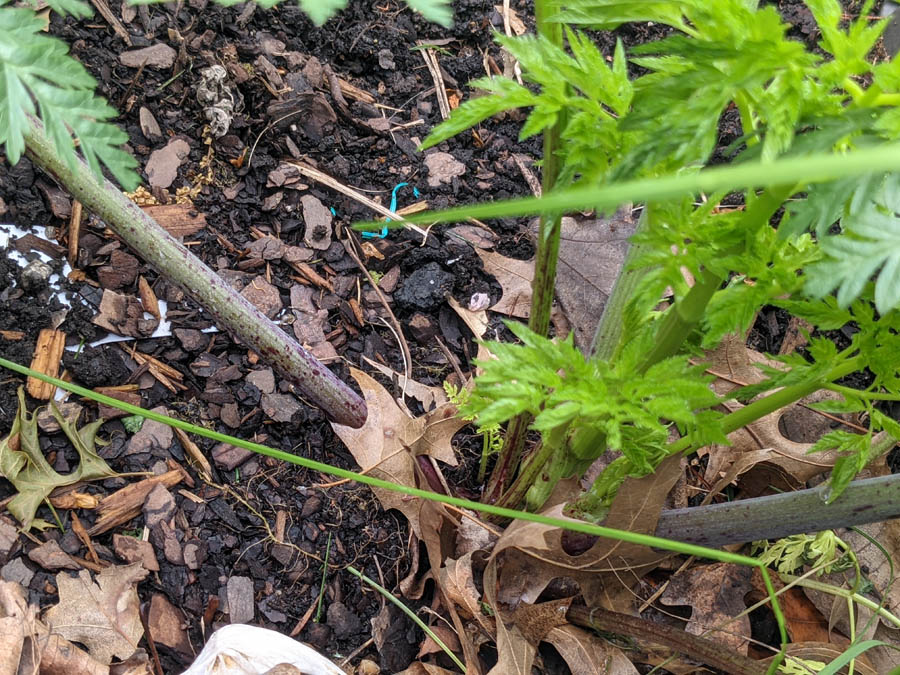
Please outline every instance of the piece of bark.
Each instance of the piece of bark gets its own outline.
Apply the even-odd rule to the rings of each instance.
[[[158,299],[152,288],[143,276],[140,276],[138,282],[139,293],[141,302],[145,311],[149,313],[157,319],[161,319],[161,315],[159,306]]]
[[[38,336],[31,365],[32,369],[52,377],[57,377],[59,373],[60,362],[65,346],[66,334],[60,331],[52,329],[42,329]],[[26,388],[29,395],[38,400],[48,400],[52,398],[56,390],[56,386],[29,376],[27,380]]]
[[[170,204],[168,205],[159,205],[143,206],[142,209],[162,227],[176,238],[189,236],[206,227],[205,215],[197,211],[193,204]]]
[[[172,470],[159,476],[155,476],[127,486],[119,490],[103,499],[97,509],[98,517],[94,525],[89,531],[90,536],[96,536],[130,520],[140,514],[148,494],[158,485],[162,485],[168,488],[175,486],[182,480],[184,473],[180,470]]]

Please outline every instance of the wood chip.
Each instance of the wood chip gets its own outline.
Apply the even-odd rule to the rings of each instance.
[[[162,227],[176,238],[182,238],[193,234],[205,228],[207,224],[205,219],[205,215],[197,211],[193,204],[170,204],[168,205],[159,205],[143,206],[143,211],[150,216]]]
[[[94,525],[87,533],[91,536],[96,536],[127,522],[139,515],[147,496],[153,488],[160,484],[168,488],[173,487],[182,481],[184,474],[181,469],[174,469],[164,474],[145,479],[137,483],[129,485],[102,499],[98,507],[98,517]]]
[[[212,481],[212,468],[208,460],[196,444],[191,441],[187,434],[176,426],[173,430],[176,436],[186,453],[195,463],[202,478],[206,481]]]
[[[66,334],[60,331],[49,329],[42,329],[39,333],[31,365],[32,369],[55,378],[59,375],[60,362],[65,346]],[[29,376],[27,380],[26,388],[29,395],[38,400],[50,400],[56,392],[56,386]]]
[[[140,300],[144,310],[152,315],[157,319],[161,319],[161,315],[158,300],[156,295],[151,287],[144,277],[140,275],[138,282]]]
[[[0,330],[0,337],[7,340],[14,341],[18,341],[24,339],[25,333],[21,331],[7,330]]]

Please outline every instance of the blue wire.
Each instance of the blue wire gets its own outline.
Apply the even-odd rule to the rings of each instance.
[[[397,205],[397,194],[400,188],[410,185],[406,182],[402,182],[393,187],[390,205],[390,209],[392,212],[396,211]],[[388,229],[386,225],[380,232],[362,232],[362,237],[370,239],[374,238],[384,239],[388,233]],[[413,194],[417,199],[420,195],[420,194],[417,188],[413,186]],[[390,222],[391,218],[386,218],[386,222]]]

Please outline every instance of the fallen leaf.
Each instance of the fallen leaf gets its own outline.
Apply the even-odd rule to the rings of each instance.
[[[144,579],[148,573],[139,563],[131,565],[105,568],[94,580],[88,571],[82,570],[76,577],[60,572],[56,578],[60,603],[47,610],[44,618],[52,632],[72,641],[84,644],[92,656],[102,663],[109,664],[114,657],[125,659],[133,654],[143,633],[139,612],[140,603],[136,589],[136,583]]]
[[[579,221],[570,217],[562,217],[557,273],[556,294],[574,332],[575,343],[583,351],[589,349],[601,315],[621,270],[629,248],[628,240],[634,233],[637,225],[631,214],[631,206],[627,205],[608,218],[595,218]],[[534,236],[537,231],[537,220],[529,228]]]
[[[635,583],[644,574],[671,554],[611,539],[598,538],[585,553],[570,555],[563,546],[563,530],[537,523],[514,521],[499,538],[492,553],[492,561],[503,552],[504,558],[500,573],[499,598],[505,605],[514,606],[521,602],[534,603],[549,582],[558,577],[569,577],[578,583],[587,604],[623,611],[614,594],[628,591],[623,586],[624,577]],[[640,478],[627,478],[619,489],[603,526],[638,533],[653,534],[667,495],[682,473],[681,458],[676,456],[665,460],[653,474]],[[559,504],[544,511],[544,515],[569,520],[575,520],[564,514],[564,504]]]
[[[493,634],[495,629],[493,619],[482,612],[481,595],[475,586],[472,569],[472,554],[468,553],[457,559],[448,559],[439,571],[438,582],[447,599],[455,604],[459,609],[462,616],[467,619],[475,619],[489,634]]]
[[[755,475],[748,475],[741,481],[742,495],[748,497],[757,496],[770,485],[786,489],[801,487],[811,478],[827,471],[834,465],[837,453],[832,451],[808,455],[813,442],[798,442],[786,436],[781,427],[791,428],[794,438],[817,439],[831,429],[831,421],[815,412],[795,404],[765,416],[729,435],[730,446],[713,445],[701,452],[709,455],[705,478],[713,487],[706,502],[738,476],[753,470]],[[711,374],[724,375],[712,383],[717,394],[724,395],[741,386],[735,383],[754,384],[766,379],[756,365],[763,364],[776,367],[784,366],[747,347],[740,338],[728,337],[718,348],[706,356]],[[833,392],[821,391],[804,398],[799,403],[807,403],[841,397]],[[743,407],[739,402],[726,401],[727,410],[733,411]]]
[[[622,650],[611,643],[581,628],[570,625],[554,627],[544,640],[555,648],[566,662],[572,675],[594,675],[601,673],[608,675],[638,675],[638,671]]]
[[[752,567],[727,563],[716,563],[695,567],[670,578],[668,586],[659,601],[668,606],[689,606],[693,612],[684,630],[691,634],[701,636],[721,644],[724,650],[747,655],[750,635],[750,617],[746,614],[735,620],[746,608],[744,597],[751,589]]]
[[[64,418],[52,402],[50,408],[59,426],[72,443],[79,455],[80,461],[78,468],[70,474],[62,475],[56,472],[45,459],[38,440],[37,415],[28,413],[24,398],[24,391],[19,388],[19,407],[10,435],[0,442],[0,474],[12,483],[17,493],[7,505],[8,510],[22,523],[23,529],[28,530],[35,524],[35,513],[42,502],[47,499],[54,489],[81,481],[112,477],[117,475],[95,451],[95,436],[103,420],[98,420],[77,430],[74,424]]]
[[[457,671],[453,671],[437,666],[430,664],[426,664],[419,662],[415,662],[403,671],[396,675],[456,675]]]
[[[529,318],[530,312],[535,260],[520,260],[507,257],[495,252],[476,248],[476,252],[482,261],[486,272],[495,277],[502,289],[502,295],[499,301],[489,308],[494,311],[518,318]]]
[[[363,355],[365,362],[395,382],[400,389],[420,402],[426,412],[449,402],[443,387],[425,385],[409,378]]]
[[[451,442],[453,435],[467,423],[458,417],[454,406],[446,404],[420,418],[411,418],[400,409],[388,391],[364,372],[351,367],[351,373],[363,392],[369,412],[365,425],[358,429],[334,423],[332,427],[347,447],[365,473],[406,486],[416,487],[415,456],[427,455],[452,466],[457,466],[457,461]],[[418,515],[420,500],[390,491],[372,488],[385,509],[397,509],[406,515],[416,535],[421,538]]]
[[[835,645],[824,642],[801,642],[797,643],[793,641],[785,646],[787,657],[784,665],[790,665],[793,660],[799,659],[827,664],[839,657],[846,651],[846,646]],[[876,669],[866,656],[871,653],[871,649],[856,657],[854,661],[854,673],[861,675],[876,675],[880,673],[888,673],[890,669],[884,670]],[[791,672],[805,673],[810,671],[804,670],[802,665],[793,661],[797,666],[797,670]],[[769,665],[771,658],[761,662],[761,665]],[[847,672],[846,668],[839,671],[842,673]]]

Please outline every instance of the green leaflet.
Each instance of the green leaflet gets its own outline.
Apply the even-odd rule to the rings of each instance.
[[[28,117],[38,111],[59,152],[70,166],[76,166],[76,154],[73,136],[78,139],[82,154],[96,176],[102,177],[101,165],[105,166],[126,189],[134,189],[139,182],[134,158],[120,147],[128,140],[126,134],[108,121],[117,115],[116,111],[94,93],[96,83],[84,67],[68,55],[66,43],[41,33],[42,22],[31,10],[12,7],[4,1],[0,3],[0,130],[0,141],[11,163],[16,163],[24,151],[30,124]],[[71,0],[54,3],[59,11],[85,15],[85,5]]]
[[[23,391],[20,387],[18,394],[19,398],[19,408],[9,436],[0,442],[0,474],[12,483],[17,492],[8,505],[8,510],[19,520],[24,530],[45,525],[42,521],[35,521],[35,514],[38,508],[57,487],[71,485],[80,481],[106,478],[117,475],[95,451],[95,437],[103,419],[76,429],[74,422],[66,420],[52,401],[50,407],[51,412],[79,454],[80,462],[76,470],[65,476],[58,474],[45,459],[39,444],[36,414],[28,414]]]

